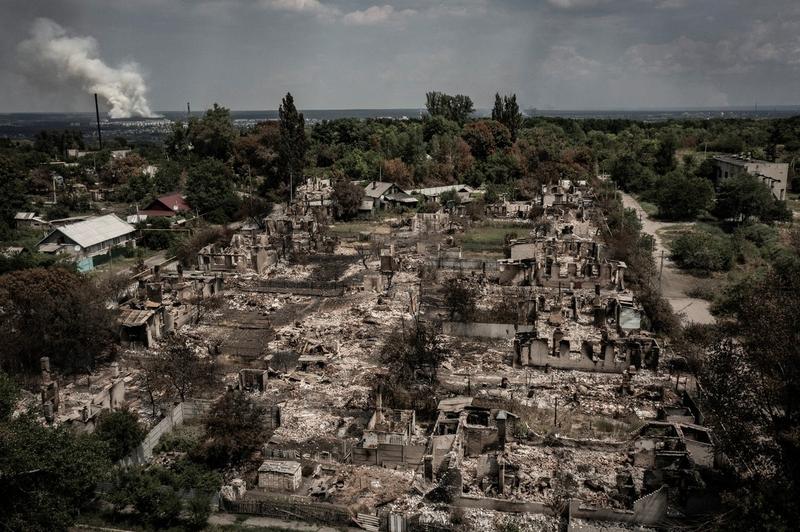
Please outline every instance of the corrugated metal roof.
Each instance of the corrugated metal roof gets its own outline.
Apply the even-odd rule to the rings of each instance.
[[[285,474],[294,474],[301,467],[299,463],[295,461],[287,461],[267,460],[262,463],[257,472],[269,472]]]
[[[126,309],[120,310],[120,319],[122,326],[131,327],[139,326],[145,324],[156,312],[152,310]]]
[[[386,196],[386,200],[398,202],[403,203],[416,203],[419,201],[415,197],[408,194],[404,192],[399,192],[397,193],[390,194]]]
[[[135,232],[135,228],[131,225],[122,220],[113,214],[93,218],[80,222],[63,226],[58,229],[65,236],[79,245],[83,248],[87,248],[106,241]]]
[[[387,192],[394,184],[390,182],[371,181],[364,188],[365,192],[365,196],[369,198],[379,198]]]
[[[416,194],[420,194],[424,196],[437,196],[448,191],[465,192],[472,193],[475,189],[469,185],[463,184],[459,184],[455,185],[449,185],[434,187],[421,188],[412,190],[411,193]]]

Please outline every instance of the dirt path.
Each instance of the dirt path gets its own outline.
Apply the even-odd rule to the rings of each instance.
[[[210,516],[208,523],[214,525],[222,527],[227,526],[245,528],[251,528],[255,530],[271,530],[309,532],[338,532],[344,530],[358,532],[362,529],[350,527],[332,527],[319,524],[301,521],[287,520],[263,516],[239,516],[232,514],[222,513],[218,513]]]
[[[687,293],[697,285],[697,279],[677,268],[669,258],[670,251],[666,248],[658,232],[659,230],[683,224],[655,221],[649,217],[634,198],[628,194],[622,193],[624,207],[635,209],[639,215],[643,226],[643,231],[653,235],[655,240],[654,257],[658,266],[663,252],[664,260],[663,270],[661,276],[661,289],[664,296],[669,302],[675,312],[679,314],[683,323],[698,323],[703,324],[714,323],[715,319],[710,312],[710,303],[702,299],[689,297]]]

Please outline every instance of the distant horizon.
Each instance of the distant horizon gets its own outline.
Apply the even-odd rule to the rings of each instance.
[[[723,111],[727,110],[760,112],[774,109],[789,110],[796,109],[800,110],[800,103],[792,104],[767,104],[712,106],[665,106],[643,107],[525,107],[520,109],[523,114],[531,112],[641,112],[666,111]],[[425,111],[425,106],[388,106],[386,107],[326,107],[304,108],[298,107],[298,111],[307,112],[388,111]],[[30,111],[26,110],[12,111],[1,111],[0,115],[4,115],[87,114],[94,115],[95,110],[86,110],[77,111],[53,110],[43,111]],[[240,109],[227,107],[233,113],[258,113],[262,112],[277,113],[278,109]],[[186,113],[185,109],[155,109],[155,113]],[[491,108],[487,107],[479,107],[475,109],[475,114],[490,114]],[[205,112],[209,107],[200,106],[200,108],[191,110],[191,114],[200,114]],[[131,117],[120,119],[143,118],[159,118],[157,117]]]

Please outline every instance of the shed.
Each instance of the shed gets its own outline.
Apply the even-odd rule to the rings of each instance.
[[[295,491],[299,488],[302,478],[301,467],[300,463],[293,461],[271,460],[265,460],[258,470],[258,487],[274,490],[282,490]]]

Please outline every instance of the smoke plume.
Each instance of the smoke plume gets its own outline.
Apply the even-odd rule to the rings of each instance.
[[[89,93],[96,93],[106,101],[110,107],[109,114],[110,118],[150,117],[154,116],[146,97],[147,87],[137,64],[133,63],[122,64],[117,68],[110,67],[100,59],[97,42],[92,36],[73,36],[57,23],[44,17],[35,21],[31,29],[30,38],[19,44],[20,59],[25,67],[33,77],[41,78],[46,76],[70,83],[78,83],[81,89]]]

